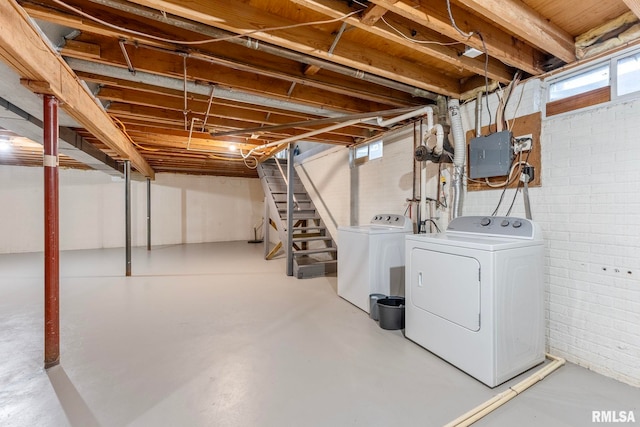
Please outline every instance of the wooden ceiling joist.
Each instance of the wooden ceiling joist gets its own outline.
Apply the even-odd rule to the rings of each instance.
[[[640,18],[640,0],[623,0],[624,2],[631,11],[639,18]]]
[[[553,55],[567,63],[575,61],[574,39],[571,35],[543,17],[520,0],[457,0],[461,3],[495,22],[509,31],[522,37],[529,43]]]
[[[466,32],[480,31],[484,39],[484,45],[480,38],[476,36],[468,38],[458,32],[452,25],[444,2],[429,2],[428,5],[410,0],[371,0],[371,2],[384,7],[393,12],[452,39],[461,42],[482,52],[486,46],[489,55],[509,65],[533,75],[539,75],[545,71],[542,66],[545,60],[544,55],[523,41],[516,39],[510,34],[488,24],[480,18],[464,9],[453,4],[451,6],[452,13],[461,29]]]
[[[355,97],[337,94],[305,85],[297,85],[292,93],[288,93],[292,83],[284,80],[243,71],[239,71],[223,66],[194,59],[187,59],[187,74],[190,81],[195,80],[239,89],[249,93],[264,94],[286,101],[293,101],[346,112],[359,112],[365,110],[383,110],[388,109],[390,105],[364,101]],[[142,48],[129,50],[129,58],[136,70],[163,76],[167,76],[182,79],[184,71],[182,58],[175,54]],[[127,64],[117,40],[109,39],[98,36],[86,36],[85,41],[93,40],[101,45],[100,60],[85,59],[82,52],[78,53],[72,49],[65,49],[63,53],[66,56],[123,68],[127,68]]]
[[[455,40],[447,39],[435,33],[431,32],[424,41],[433,43],[422,43],[410,40],[416,36],[410,36],[417,30],[408,26],[397,18],[389,17],[385,20],[389,25],[383,22],[369,24],[364,22],[355,15],[343,21],[347,23],[378,37],[382,40],[391,40],[411,50],[421,54],[428,55],[454,67],[478,74],[484,74],[485,63],[483,59],[468,58],[459,54],[465,50],[462,42],[458,48],[447,46]],[[332,0],[290,0],[295,3],[334,18],[343,16],[353,11],[346,3],[339,3]],[[513,71],[501,62],[491,58],[487,67],[487,73],[489,78],[505,83],[509,82],[513,76]],[[402,31],[406,37],[400,36],[396,31]],[[383,7],[375,5],[382,10],[387,11]],[[396,30],[391,29],[389,24]]]
[[[292,61],[281,60],[282,64],[277,63],[272,57],[268,63],[266,55],[259,55],[254,51],[250,52],[253,57],[257,56],[256,61],[250,63],[247,58],[233,58],[229,54],[235,51],[243,51],[238,46],[231,49],[223,43],[226,49],[219,49],[222,44],[216,43],[207,46],[207,50],[217,49],[211,52],[199,51],[141,36],[133,36],[125,32],[116,30],[70,14],[31,3],[24,3],[23,7],[29,12],[30,16],[49,22],[76,28],[83,32],[120,40],[128,40],[128,43],[141,47],[158,48],[170,51],[178,51],[182,54],[189,53],[190,57],[196,58],[226,66],[230,68],[276,78],[318,88],[345,95],[354,95],[377,102],[395,106],[402,106],[413,100],[410,94],[368,84],[359,80],[350,80],[333,77],[330,81],[321,78],[310,78],[313,74],[298,71],[298,67],[292,66]],[[95,43],[87,43],[76,40],[67,40],[62,50],[63,55],[67,55],[83,59],[99,59],[100,45]],[[168,34],[164,37],[184,38],[184,34]]]
[[[457,80],[435,73],[431,73],[413,62],[399,58],[391,58],[384,52],[369,48],[364,56],[361,47],[341,40],[331,54],[328,51],[334,39],[329,29],[325,37],[320,37],[324,33],[320,30],[321,26],[291,28],[279,31],[262,31],[266,28],[285,27],[296,23],[252,6],[246,2],[218,3],[201,2],[185,7],[180,0],[132,0],[131,2],[158,10],[228,31],[234,32],[251,33],[251,38],[275,44],[302,53],[331,61],[366,72],[398,81],[426,90],[456,96],[460,90]]]
[[[130,159],[133,167],[146,176],[153,178],[155,173],[150,166],[92,97],[85,89],[58,53],[40,37],[40,33],[24,10],[13,0],[0,1],[0,54],[5,60],[30,86],[29,82],[43,82],[50,94],[56,96],[67,113],[90,131],[104,143],[116,151],[125,158]],[[43,89],[41,83],[36,90]]]

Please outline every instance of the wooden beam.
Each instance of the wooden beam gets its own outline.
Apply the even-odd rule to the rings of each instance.
[[[173,123],[175,125],[184,124],[184,116],[182,112],[153,107],[143,106],[138,106],[116,102],[109,105],[109,112],[122,120],[128,118],[142,119],[152,123],[157,123],[165,125],[169,125]],[[213,117],[208,120],[208,128],[218,128],[230,130],[245,129],[243,128],[254,127],[260,124],[254,122],[224,118]],[[309,139],[316,141],[347,145],[352,144],[357,136],[339,134],[340,130],[337,130],[332,133],[325,133]],[[295,129],[290,129],[285,132],[271,133],[267,135],[272,135],[277,138],[282,138],[294,135],[300,135],[309,131]],[[189,117],[196,117],[202,119],[205,115],[192,113]]]
[[[371,26],[380,20],[388,11],[387,9],[381,6],[374,4],[370,4],[366,9],[361,15],[360,20],[364,25]]]
[[[440,73],[430,73],[419,64],[401,58],[391,57],[386,53],[372,48],[364,50],[361,45],[342,40],[330,55],[328,50],[334,38],[329,31],[323,32],[320,26],[291,28],[274,32],[264,32],[263,28],[282,27],[300,23],[274,15],[245,2],[191,2],[187,5],[181,0],[132,0],[131,2],[236,33],[251,33],[251,37],[299,52],[384,77],[429,91],[451,96],[458,95],[459,85],[456,79]]]
[[[101,89],[97,96],[101,99],[109,101],[163,109],[182,113],[184,106],[184,102],[182,98],[153,94],[127,89],[116,89],[107,87]],[[285,125],[294,121],[291,117],[274,114],[267,116],[263,112],[226,106],[218,106],[214,103],[210,110],[208,123],[214,118],[237,120],[254,123],[256,125]],[[357,127],[353,126],[343,128],[331,133],[346,135],[356,137],[365,137],[369,135],[367,129],[372,128],[379,129],[377,126]],[[189,111],[203,116],[207,109],[207,100],[198,100],[190,99],[188,103]],[[299,125],[296,129],[307,130],[312,129]]]
[[[125,158],[130,159],[135,168],[147,177],[154,178],[154,171],[121,131],[117,127],[92,96],[81,84],[73,72],[51,45],[40,38],[40,33],[24,10],[13,0],[0,1],[0,54],[14,70],[20,74],[23,79],[48,83],[50,92],[61,102],[63,109],[104,143]]]
[[[635,15],[639,18],[640,18],[640,0],[623,0],[624,2]]]
[[[576,61],[573,37],[568,33],[544,17],[520,0],[457,0],[462,4],[498,24],[529,43],[553,55],[567,63]]]
[[[306,75],[313,75],[317,74],[320,70],[321,69],[319,66],[310,64],[306,66],[305,65],[303,73]]]
[[[133,37],[128,33],[112,29],[81,18],[31,3],[25,3],[24,7],[32,17],[77,29],[83,32],[118,39],[126,39],[140,46],[146,46],[191,53],[215,61],[220,65],[225,65],[233,69],[240,69],[254,73],[318,88],[348,96],[355,96],[374,102],[383,103],[390,106],[421,105],[410,94],[382,87],[357,79],[334,75],[330,81],[322,78],[313,78],[316,72],[300,72],[299,62],[274,57],[255,50],[225,43],[213,43],[201,48],[196,52],[183,46],[158,41],[151,38],[138,36]],[[138,30],[149,33],[162,33],[168,38],[192,40],[201,39],[201,35],[176,30],[161,23],[157,23],[158,27],[147,27]],[[129,26],[144,26],[132,17]],[[80,53],[74,51],[72,56],[81,58]],[[310,71],[321,68],[314,66],[309,66]],[[69,48],[64,54],[71,54]]]
[[[65,50],[73,49],[73,50],[79,58],[88,59],[100,59],[100,46],[95,44],[89,43],[85,43],[80,41],[74,40],[66,40],[64,46],[61,51],[61,55],[65,55]]]
[[[307,85],[297,85],[293,93],[289,94],[291,83],[284,79],[262,75],[247,71],[241,71],[221,65],[204,61],[199,59],[187,58],[187,67],[188,79],[218,84],[228,87],[236,88],[248,92],[280,99],[286,101],[295,101],[306,104],[347,112],[379,111],[389,109],[389,104],[367,101],[358,97],[332,93],[325,90]],[[147,49],[141,48],[129,50],[129,57],[136,70],[183,79],[183,65],[182,58],[174,53]],[[98,42],[101,46],[101,60],[90,60],[94,62],[126,68],[126,63],[117,40],[99,36],[93,36],[85,35],[83,39],[89,42]],[[74,58],[76,54],[71,50],[67,50],[67,55]]]
[[[455,41],[432,32],[420,38],[434,43],[426,44],[418,43],[401,36],[393,30],[384,22],[373,23],[369,25],[364,23],[355,16],[344,20],[351,25],[381,38],[381,42],[388,41],[399,44],[405,48],[437,59],[458,69],[484,75],[485,58],[469,58],[460,54],[465,50],[462,42],[458,48],[446,45]],[[329,16],[336,18],[343,16],[353,11],[347,4],[333,0],[290,0],[293,2]],[[513,71],[508,67],[496,59],[490,58],[487,70],[489,78],[505,83],[509,82],[513,76]],[[387,23],[410,38],[415,38],[411,35],[415,30],[405,24],[406,19],[399,19],[391,16],[386,19]],[[389,0],[394,3],[399,0]]]
[[[451,9],[459,27],[465,32],[480,30],[484,38],[489,55],[509,65],[522,70],[533,75],[538,75],[545,72],[542,66],[545,61],[543,53],[535,49],[530,45],[493,26],[462,8],[452,4]],[[484,48],[482,41],[476,36],[467,39],[452,27],[448,14],[445,2],[420,2],[412,0],[370,0],[371,2],[382,6],[397,14],[433,30],[454,40],[460,41],[483,52]]]

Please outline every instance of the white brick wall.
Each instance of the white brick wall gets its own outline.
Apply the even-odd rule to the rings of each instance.
[[[638,164],[640,157],[640,100],[637,100],[543,119],[541,142],[542,154],[542,187],[530,190],[533,215],[544,231],[546,254],[545,268],[547,313],[547,343],[549,351],[590,369],[633,385],[640,386],[640,264],[640,180]],[[490,214],[496,206],[500,191],[467,192],[464,209],[464,215]],[[518,115],[525,115],[537,111],[543,88],[538,81],[527,82]],[[465,127],[472,128],[474,106],[474,101],[465,107]],[[524,215],[522,199],[518,196],[513,215]],[[514,194],[510,189],[504,198],[509,201],[499,212],[504,213]]]
[[[533,215],[544,231],[547,335],[547,347],[550,352],[600,373],[640,387],[640,167],[640,100],[543,119],[541,140],[537,148],[542,150],[542,187],[530,189]],[[405,139],[385,146],[384,160],[359,167],[357,189],[351,188],[346,149],[308,160],[303,165],[339,226],[349,224],[351,209],[355,209],[357,222],[367,222],[370,216],[383,210],[404,213],[404,199],[410,196],[412,138]],[[521,93],[517,116],[528,115],[541,109],[544,87],[539,80],[531,80],[516,90],[507,109],[507,118],[512,119]],[[500,194],[498,190],[465,193],[464,215],[486,215],[493,211]],[[475,101],[462,107],[464,130],[473,128]],[[523,202],[519,194],[512,215],[524,216]],[[499,214],[505,214],[514,193],[509,189]],[[488,97],[493,112],[497,106],[496,95]],[[485,105],[483,124],[489,123]],[[430,167],[431,189],[435,171]]]

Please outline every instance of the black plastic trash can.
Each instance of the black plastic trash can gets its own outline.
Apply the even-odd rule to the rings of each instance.
[[[369,314],[370,318],[378,322],[379,318],[378,306],[377,304],[378,300],[388,297],[386,295],[378,293],[372,293],[374,294],[370,294],[369,299],[370,307],[369,305],[370,310]]]
[[[378,307],[379,325],[382,329],[393,330],[404,329],[405,325],[405,297],[391,296],[377,300]]]

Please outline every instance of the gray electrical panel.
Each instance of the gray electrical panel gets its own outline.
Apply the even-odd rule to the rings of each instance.
[[[471,140],[469,146],[469,157],[470,179],[483,178],[508,175],[513,159],[513,152],[511,144],[512,134],[510,131],[501,131],[485,136],[476,137]]]

